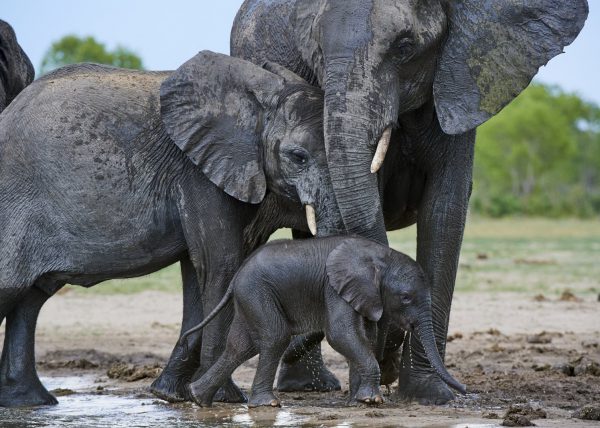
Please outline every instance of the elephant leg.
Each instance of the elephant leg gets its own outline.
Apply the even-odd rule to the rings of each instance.
[[[247,323],[243,318],[236,316],[232,324],[228,337],[226,346],[224,351],[217,361],[201,378],[189,385],[190,394],[194,402],[203,407],[211,406],[215,396],[221,385],[229,380],[234,370],[257,353],[257,348],[255,347],[247,330]]]
[[[243,204],[223,195],[219,188],[211,187],[205,192],[199,192],[205,177],[198,174],[180,185],[180,196],[178,206],[189,255],[199,282],[201,297],[202,314],[209,314],[218,304],[224,296],[231,280],[244,259],[244,228],[248,220],[256,212],[256,208]],[[201,378],[218,359],[224,350],[228,332],[233,316],[233,305],[228,305],[201,331],[201,348],[198,368],[191,378],[192,383]],[[229,377],[215,397],[215,401],[238,403],[246,402],[247,398]]]
[[[186,387],[199,366],[202,338],[201,332],[189,336],[187,349],[178,342],[175,346],[168,362],[161,374],[151,385],[151,392],[158,397],[169,402],[179,402],[189,400]],[[197,274],[190,258],[187,256],[180,261],[183,286],[183,317],[181,334],[201,322],[203,318],[201,290]]]
[[[45,405],[54,405],[58,403],[55,397],[50,394],[42,384],[36,372],[34,351],[35,331],[39,311],[50,295],[33,286],[26,291],[22,298],[6,316],[6,331],[3,350],[0,360],[0,407],[25,407]]]
[[[471,188],[474,136],[473,132],[462,136],[452,137],[446,136],[434,146],[438,149],[438,161],[430,170],[419,209],[417,223],[417,259],[431,284],[433,326],[440,355],[444,358],[450,311]],[[399,395],[404,398],[417,400],[423,404],[443,404],[455,398],[453,392],[444,384],[431,367],[420,343],[413,334],[409,346],[410,352],[403,352],[403,362],[400,372]]]
[[[330,318],[336,321],[328,323],[327,338],[332,347],[346,358],[351,369],[350,378],[351,395],[349,397],[349,404],[357,401],[369,404],[382,404],[383,400],[379,387],[380,381],[380,374],[379,367],[368,338],[360,326],[362,319],[355,311],[338,311],[335,315]]]
[[[277,391],[288,392],[316,391],[323,392],[341,390],[341,385],[339,381],[331,371],[326,367],[322,357],[321,342],[325,337],[323,333],[313,333],[306,335],[301,335],[294,338],[288,347],[283,357],[277,383]],[[305,239],[312,238],[310,234],[300,231],[294,230],[292,231],[294,239]]]
[[[283,392],[308,391],[315,391],[324,392],[337,390],[341,390],[341,386],[339,381],[327,368],[323,360],[321,349],[321,342],[324,338],[324,334],[320,332],[305,335],[295,336],[283,355],[277,385],[277,390]]]

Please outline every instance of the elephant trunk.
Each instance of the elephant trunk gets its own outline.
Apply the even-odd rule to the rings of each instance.
[[[419,312],[418,320],[415,327],[415,332],[424,349],[428,359],[432,367],[440,377],[446,384],[462,394],[466,394],[466,387],[449,374],[445,367],[436,345],[432,322],[430,309],[424,309]]]
[[[383,162],[385,147],[389,142],[389,138],[382,146],[374,163],[377,142],[384,136],[383,129],[379,129],[383,118],[381,112],[383,108],[368,98],[360,88],[357,89],[350,83],[346,66],[340,64],[329,67],[325,83],[325,109],[324,128],[328,167],[337,204],[347,232],[369,238],[383,244],[387,244],[387,239],[378,186],[378,176],[371,172],[372,167],[379,168]]]

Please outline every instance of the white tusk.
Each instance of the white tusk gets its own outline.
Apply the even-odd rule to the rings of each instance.
[[[380,169],[383,164],[390,142],[392,130],[391,126],[384,131],[378,144],[377,149],[372,162],[371,169],[371,173],[377,173]]]
[[[306,217],[309,229],[313,236],[317,236],[317,228],[316,215],[315,210],[313,206],[308,204],[305,206],[306,212]]]

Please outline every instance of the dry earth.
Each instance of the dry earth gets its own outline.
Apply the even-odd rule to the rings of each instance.
[[[102,411],[87,426],[110,426],[114,425],[147,426],[161,425],[153,412],[165,412],[174,417],[168,424],[186,426],[301,426],[499,426],[510,406],[526,404],[543,412],[527,416],[538,426],[600,426],[600,422],[574,418],[573,413],[585,406],[600,404],[600,303],[592,296],[562,300],[537,299],[525,293],[466,293],[456,295],[452,314],[447,362],[450,369],[469,389],[470,393],[447,406],[429,407],[397,402],[390,396],[386,404],[377,408],[344,406],[347,372],[345,361],[327,346],[325,354],[328,365],[344,383],[342,392],[321,394],[282,394],[283,409],[250,411],[240,405],[219,405],[207,410],[187,404],[172,406],[153,399],[147,392],[148,385],[168,356],[178,334],[181,306],[180,295],[172,293],[145,292],[132,295],[101,295],[69,293],[51,299],[41,313],[37,337],[37,350],[39,371],[51,388],[64,388],[56,391],[62,406],[68,406],[70,419],[59,419],[69,426],[79,426],[86,411],[84,404],[108,397],[136,398],[137,405],[146,406],[130,423],[113,414],[121,409],[115,403],[110,421],[104,420]],[[52,426],[49,420],[37,413],[17,413],[0,410],[0,426]],[[256,362],[254,358],[236,372],[235,379],[244,389],[250,386]]]

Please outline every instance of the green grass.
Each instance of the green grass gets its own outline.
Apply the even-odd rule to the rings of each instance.
[[[600,292],[600,220],[558,220],[517,218],[496,220],[479,218],[470,218],[467,225],[457,281],[457,292],[490,292],[511,291],[535,294],[541,293],[551,297],[559,294],[566,289],[571,289],[577,294],[590,294]],[[181,292],[181,283],[178,265],[174,265],[150,275],[133,279],[108,281],[88,290],[77,289],[77,292],[102,294],[135,293],[146,290]],[[414,257],[416,252],[416,233],[415,226],[407,229],[389,233],[391,246]],[[279,239],[292,237],[288,230],[281,230],[272,237]]]

